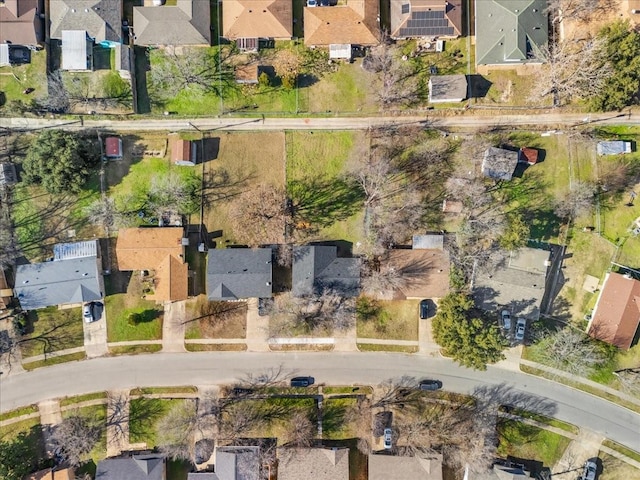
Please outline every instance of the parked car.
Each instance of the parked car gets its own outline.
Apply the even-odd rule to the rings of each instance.
[[[317,0],[307,0],[307,7],[317,7],[318,5],[318,4]]]
[[[438,390],[442,388],[442,382],[438,380],[426,379],[420,381],[419,385],[419,389],[421,390],[432,391]]]
[[[419,313],[420,319],[427,319],[429,315],[429,301],[425,299],[422,299],[419,305]]]
[[[392,448],[392,429],[390,428],[385,428],[384,430],[384,434],[383,438],[384,442],[384,448],[388,450]]]
[[[525,340],[524,339],[526,327],[526,320],[522,318],[518,318],[517,322],[516,327],[515,339],[519,341]]]
[[[86,323],[90,323],[96,320],[94,310],[94,306],[95,306],[94,302],[88,302],[90,303],[86,303],[83,307],[83,318]]]
[[[291,379],[290,384],[291,387],[307,387],[313,384],[315,380],[314,378],[309,376],[304,376],[306,377],[295,377]]]
[[[265,298],[259,298],[258,309],[258,315],[261,316],[265,316],[270,314],[273,308],[274,302],[273,298],[267,298],[269,297]]]
[[[581,480],[595,480],[597,471],[597,464],[593,460],[589,460],[585,463],[584,470],[584,471],[582,475]]]
[[[510,331],[511,327],[511,319],[510,312],[507,310],[503,310],[501,313],[501,327],[505,330]]]

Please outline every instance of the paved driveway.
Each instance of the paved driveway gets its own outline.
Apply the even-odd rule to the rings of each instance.
[[[98,357],[108,354],[107,337],[106,309],[104,307],[104,302],[99,303],[103,306],[95,305],[94,310],[95,314],[98,319],[96,321],[89,323],[84,322],[84,318],[80,320],[83,321],[84,341],[85,350],[87,357],[91,358]]]

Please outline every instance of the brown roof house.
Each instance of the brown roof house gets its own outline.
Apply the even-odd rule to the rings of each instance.
[[[349,480],[349,448],[277,448],[278,464],[278,480],[306,480],[310,479],[317,480]]]
[[[462,0],[391,0],[390,6],[391,18],[391,38],[400,39],[422,37],[459,37],[462,33]]]
[[[292,0],[222,0],[223,28],[223,36],[228,39],[235,40],[242,38],[258,38],[291,39],[293,34],[293,9]]]
[[[606,275],[601,292],[593,312],[592,317],[586,331],[593,337],[626,350],[638,342],[640,334],[640,282],[627,275],[611,272]]]
[[[386,256],[381,262],[381,268],[396,270],[400,272],[404,281],[403,285],[393,291],[375,292],[369,292],[379,298],[392,299],[406,299],[443,298],[449,291],[450,255],[443,247],[443,235],[415,235],[413,241],[412,248],[401,248],[388,250]]]
[[[174,5],[150,6],[134,7],[133,12],[134,36],[134,44],[143,46],[160,45],[205,46],[211,45],[211,14],[209,1],[193,0],[176,0]]]
[[[105,140],[105,154],[106,158],[115,159],[122,158],[123,154],[123,146],[122,139],[118,137],[107,137]]]
[[[304,7],[304,41],[307,46],[328,46],[335,44],[377,45],[379,41],[377,34],[379,23],[378,19],[379,11],[379,2],[375,0],[346,0],[344,4],[328,7]]]
[[[73,468],[49,468],[28,475],[24,477],[24,480],[75,480],[75,473]]]
[[[189,140],[183,140],[176,134],[170,135],[171,160],[175,164],[185,166],[195,166],[196,162],[196,156],[197,150],[196,143]]]
[[[119,271],[137,271],[150,270],[155,272],[153,278],[154,292],[146,298],[160,302],[185,300],[188,296],[188,266],[185,262],[185,240],[183,236],[184,230],[180,227],[160,227],[156,228],[138,228],[120,229],[116,244],[116,254]]]
[[[443,480],[442,465],[442,454],[434,453],[428,453],[419,451],[413,456],[396,456],[388,455],[370,454],[368,458],[368,476],[369,480],[405,480],[409,479],[422,480]]]
[[[7,43],[27,45],[36,45],[44,40],[44,23],[39,15],[44,13],[42,0],[3,0],[0,4],[0,43]]]

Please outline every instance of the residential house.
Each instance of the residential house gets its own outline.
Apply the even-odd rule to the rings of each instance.
[[[466,99],[468,90],[467,80],[465,75],[432,75],[429,80],[428,86],[429,92],[429,103],[461,102]]]
[[[259,480],[262,478],[260,474],[260,448],[256,446],[222,446],[215,449],[215,471],[213,480]]]
[[[593,311],[592,316],[586,331],[593,337],[616,346],[621,349],[626,350],[638,342],[640,335],[640,282],[628,275],[613,272],[609,272],[606,276],[598,299]]]
[[[171,153],[171,160],[173,164],[184,166],[196,166],[197,148],[196,143],[189,140],[181,139],[178,134],[173,134],[169,136],[169,140]]]
[[[495,147],[489,147],[484,153],[482,165],[482,172],[484,176],[496,180],[511,180],[517,166],[519,155],[518,151],[513,151]]]
[[[234,300],[252,298],[264,298],[272,296],[272,250],[268,248],[247,249],[243,248],[230,248],[226,249],[212,249],[208,251],[207,274],[207,295],[209,300]]]
[[[44,13],[43,4],[43,0],[3,0],[0,4],[0,43],[9,43],[17,45],[38,45],[44,41],[44,21],[41,17]]]
[[[277,448],[278,466],[278,480],[349,480],[349,448],[337,448]]]
[[[82,29],[97,43],[101,43],[110,46],[114,44],[121,43],[123,35],[122,26],[122,0],[49,0],[50,32],[50,39],[62,39],[64,47],[63,31],[76,31]]]
[[[184,231],[182,227],[159,227],[155,228],[138,228],[120,229],[116,243],[116,255],[119,271],[152,271],[153,293],[146,298],[160,302],[185,300],[188,296],[188,266],[185,260],[185,248],[188,239],[183,238]]]
[[[2,162],[4,163],[0,163],[0,189],[8,185],[12,185],[17,182],[17,178],[15,165],[11,163]]]
[[[410,299],[443,298],[449,291],[450,255],[444,248],[443,235],[415,235],[413,239],[412,248],[405,248],[389,249],[381,261],[381,268],[398,271],[403,279],[402,285],[394,290],[375,292],[375,296],[385,299]]]
[[[115,458],[108,458],[97,463],[96,480],[166,480],[166,465],[164,456],[157,454],[136,454]]]
[[[358,295],[360,290],[360,274],[361,262],[359,258],[345,258],[337,256],[337,246],[317,246],[308,245],[293,247],[292,284],[292,294],[297,297],[316,295],[320,293],[326,288],[337,290],[343,297],[354,297]]]
[[[548,10],[546,0],[484,0],[475,2],[476,61],[476,65],[505,65],[514,66],[527,63],[542,63],[540,52],[546,45],[548,41]]]
[[[607,155],[616,155],[630,153],[632,152],[632,143],[628,141],[599,141],[596,146],[597,154],[602,156]]]
[[[292,0],[222,0],[222,36],[230,40],[265,38],[285,40],[293,37],[293,7]]]
[[[379,41],[377,33],[379,29],[379,2],[375,0],[347,0],[338,5],[327,7],[304,7],[304,41],[306,46],[321,46],[328,47],[332,44],[346,44],[367,46],[372,45],[377,45]]]
[[[550,252],[546,250],[530,248],[522,248],[516,251],[509,252],[508,256],[491,259],[486,266],[477,269],[472,280],[474,301],[478,307],[488,311],[495,311],[505,308],[509,309],[513,317],[520,317],[535,321],[539,319],[541,302],[545,292],[545,285],[547,272],[549,264]]]
[[[368,459],[368,480],[404,480],[408,479],[421,480],[443,480],[442,465],[443,460],[442,454],[418,451],[414,456],[397,456],[391,455],[369,454]]]
[[[503,465],[497,465],[497,464],[493,466],[493,475],[489,478],[492,480],[520,480],[529,479],[533,477],[526,471],[523,465],[509,464]]]
[[[93,70],[93,40],[88,35],[85,30],[62,30],[62,61],[61,70],[82,71]]]
[[[423,37],[447,37],[454,38],[462,35],[462,0],[391,0],[390,4],[391,38],[400,39]]]
[[[25,476],[23,480],[75,480],[75,473],[73,468],[48,468]]]
[[[107,137],[105,140],[105,157],[111,159],[117,159],[122,158],[123,154],[123,146],[122,139],[118,137]]]
[[[83,303],[102,299],[104,290],[101,268],[101,262],[97,241],[89,241],[58,245],[54,246],[54,257],[52,261],[23,265],[19,265],[16,270],[15,294],[23,310],[31,310],[59,305],[78,305]]]
[[[211,472],[190,472],[187,476],[187,480],[220,480],[219,476],[215,473]]]
[[[212,37],[211,28],[211,10],[209,1],[193,0],[176,0],[174,5],[133,7],[134,44],[144,46],[165,45],[198,46],[210,46]]]
[[[0,311],[5,310],[8,306],[10,302],[13,295],[13,291],[9,287],[4,270],[0,267]]]

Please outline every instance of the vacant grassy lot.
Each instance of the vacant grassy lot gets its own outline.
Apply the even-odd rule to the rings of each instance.
[[[302,107],[307,106],[309,112],[314,113],[356,113],[361,114],[377,112],[379,108],[372,85],[375,81],[375,76],[361,68],[363,59],[357,59],[352,63],[340,63],[336,72],[324,75],[317,82],[310,86],[299,90]]]
[[[157,444],[157,430],[158,422],[174,407],[184,402],[192,402],[191,400],[173,399],[157,399],[140,398],[131,400],[130,405],[130,420],[129,424],[130,432],[130,443],[146,442],[147,448],[154,448]]]
[[[131,275],[126,293],[108,294],[105,298],[105,307],[107,311],[107,324],[108,342],[115,342],[135,340],[158,340],[162,338],[162,307],[151,301],[145,300],[143,296],[142,285],[139,275]],[[131,313],[142,313],[145,321],[133,325],[128,320]],[[106,284],[107,293],[111,292],[108,280]]]
[[[519,422],[511,420],[499,419],[497,429],[499,437],[498,455],[505,457],[510,456],[526,459],[534,459],[543,463],[544,466],[552,468],[561,457],[570,442],[568,438]]]
[[[474,98],[474,102],[480,105],[493,105],[526,106],[530,105],[541,106],[551,106],[551,99],[535,100],[531,97],[531,93],[535,88],[537,76],[533,70],[527,71],[526,74],[519,75],[516,69],[493,69],[482,74],[483,80],[474,84],[477,91],[481,92],[485,95]]]
[[[246,338],[246,324],[247,304],[243,302],[209,302],[205,295],[201,295],[187,302],[187,320],[189,320],[185,334],[185,339],[208,338]]]
[[[11,107],[10,102],[19,101],[27,103],[36,98],[42,98],[47,96],[46,61],[46,54],[44,50],[37,52],[31,52],[31,63],[26,65],[0,67],[0,91],[4,93],[5,97],[4,102],[0,101],[0,111],[6,111]],[[33,88],[36,90],[29,94],[24,94],[23,91],[28,88]]]
[[[393,300],[391,301],[376,301],[379,309],[376,315],[366,319],[358,315],[357,326],[357,334],[359,338],[374,338],[400,340],[407,340],[418,341],[418,324],[419,320],[418,311],[419,300]]]
[[[79,347],[83,347],[84,341],[81,308],[61,309],[54,307],[30,311],[28,315],[28,322],[27,333],[23,338],[29,340],[21,343],[22,357],[30,357],[50,353],[51,349],[55,351]]]
[[[215,244],[224,248],[226,244],[243,243],[242,237],[232,230],[229,218],[229,209],[236,196],[260,183],[266,183],[283,189],[285,180],[284,164],[285,160],[285,144],[283,132],[267,132],[233,133],[227,132],[221,134],[219,138],[219,151],[216,159],[204,164],[205,177],[212,185],[208,192],[204,210],[204,222]]]

